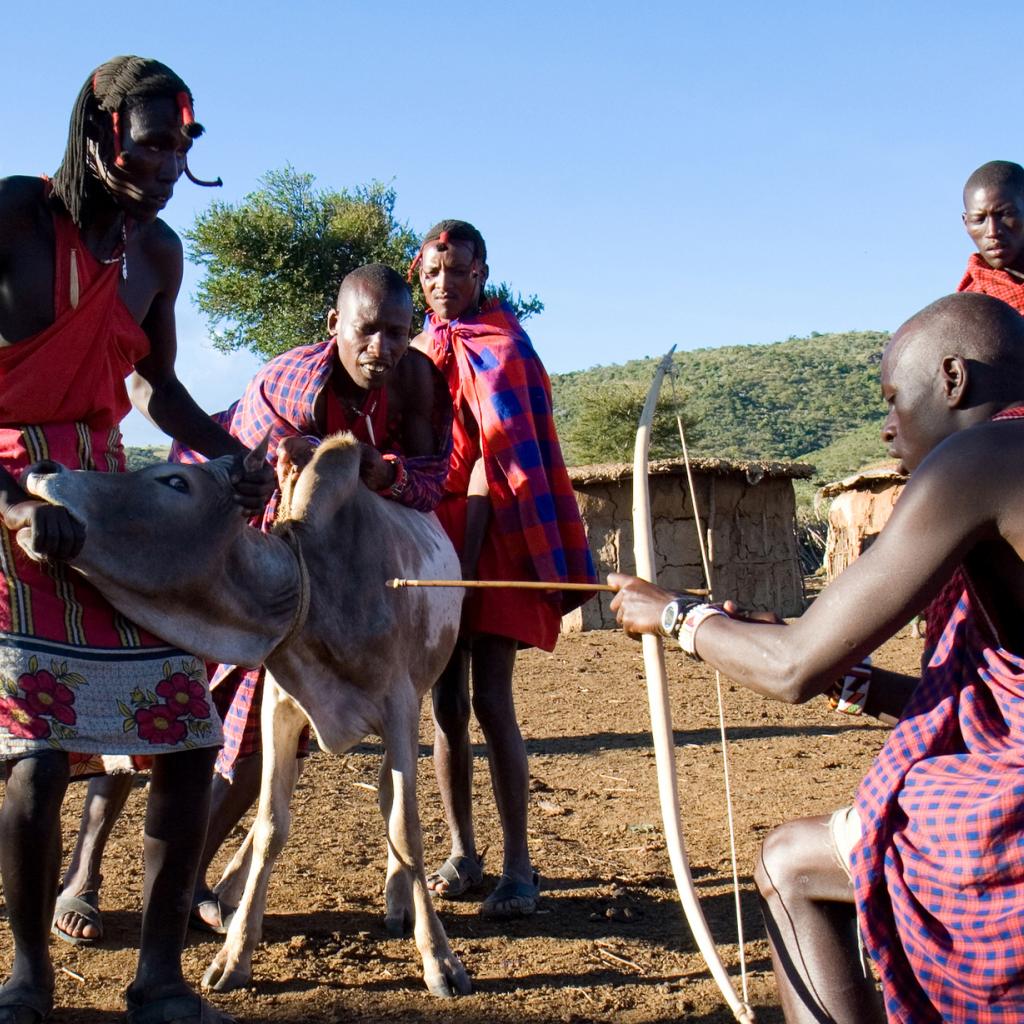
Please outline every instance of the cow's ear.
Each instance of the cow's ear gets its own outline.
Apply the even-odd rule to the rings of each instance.
[[[257,447],[249,451],[245,456],[243,462],[244,470],[248,473],[253,473],[257,471],[265,464],[270,440],[270,431],[268,430],[263,439]]]

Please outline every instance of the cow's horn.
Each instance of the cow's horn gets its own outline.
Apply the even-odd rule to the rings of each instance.
[[[243,461],[244,468],[246,472],[256,472],[265,463],[269,446],[270,436],[270,431],[268,430],[259,445],[246,454]]]

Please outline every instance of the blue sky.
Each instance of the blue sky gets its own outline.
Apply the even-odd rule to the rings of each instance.
[[[112,55],[131,52],[159,57],[190,82],[207,135],[195,147],[191,166],[199,176],[225,178],[216,194],[181,182],[165,217],[174,228],[186,228],[212,198],[235,201],[257,187],[261,173],[288,163],[334,188],[381,179],[397,188],[399,217],[421,232],[443,216],[470,219],[486,234],[493,276],[540,295],[548,309],[528,327],[551,372],[663,353],[668,348],[771,341],[816,330],[891,329],[924,304],[955,288],[971,248],[959,219],[963,179],[985,160],[1024,158],[1017,111],[1021,97],[1016,67],[1024,15],[1015,5],[983,8],[944,2],[780,3],[525,3],[217,2],[106,7],[57,0],[45,6],[6,5],[0,117],[5,133],[0,174],[53,172],[63,152],[71,103],[90,69]],[[189,296],[199,277],[191,268],[179,304],[179,375],[206,409],[222,408],[238,395],[256,364],[254,357],[215,353]],[[152,443],[159,436],[134,414],[124,430],[129,443]]]

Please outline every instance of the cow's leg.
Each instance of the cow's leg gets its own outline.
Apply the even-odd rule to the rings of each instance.
[[[386,911],[385,918],[385,930],[393,937],[404,937],[412,931],[414,918],[413,877],[396,853],[394,845],[389,839],[387,843],[387,868],[385,888]],[[394,787],[393,780],[394,764],[390,749],[385,746],[379,777],[378,802],[389,835],[391,818],[394,808]]]
[[[221,905],[233,908],[238,906],[251,868],[255,821],[248,831],[244,840],[226,866],[219,880],[212,891]],[[250,798],[247,793],[241,797],[232,814],[241,810],[231,827],[242,817],[259,795],[261,777],[254,795]],[[240,761],[239,768],[247,773],[252,767],[262,772],[260,754],[255,754]],[[305,760],[297,757],[296,764],[297,776],[301,776]],[[234,786],[239,784],[239,778],[236,773],[236,781],[228,785]],[[225,829],[220,842],[222,842],[229,830]],[[243,787],[249,785],[242,779]]]
[[[227,914],[240,900],[251,860],[245,853],[252,848],[248,836],[238,852],[231,860],[216,886],[211,887],[207,882],[210,865],[230,834],[258,799],[262,774],[262,757],[258,753],[236,759],[231,779],[215,771],[211,792],[211,806],[206,843],[200,865],[193,903],[193,913],[211,926],[221,926]]]
[[[263,752],[263,775],[257,814],[252,830],[252,864],[242,896],[222,948],[204,975],[203,984],[220,991],[227,991],[247,985],[251,979],[252,954],[260,938],[268,884],[274,861],[285,845],[290,823],[290,802],[297,777],[296,744],[306,718],[295,702],[280,689],[268,672],[265,682],[261,713]]]
[[[242,842],[226,866],[219,880],[212,891],[222,905],[230,907],[237,907],[242,898],[246,881],[251,871],[253,848],[253,840],[256,824],[254,820]]]
[[[415,941],[422,957],[425,984],[432,993],[441,997],[467,993],[472,989],[469,976],[451,948],[427,887],[423,861],[422,836],[416,796],[416,773],[418,746],[419,701],[414,695],[411,685],[397,687],[392,692],[406,692],[390,704],[385,720],[383,739],[386,751],[381,783],[381,807],[386,817],[389,863],[386,891],[388,900],[387,922],[402,923],[408,912],[408,892],[412,894]]]

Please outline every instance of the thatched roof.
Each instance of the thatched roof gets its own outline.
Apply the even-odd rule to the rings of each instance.
[[[749,484],[755,484],[764,478],[787,479],[806,479],[813,476],[814,466],[804,463],[757,460],[734,460],[721,458],[693,457],[689,461],[695,474],[724,476],[729,475],[743,475]],[[569,467],[569,476],[574,486],[630,480],[633,474],[632,464],[617,463]],[[652,460],[649,464],[650,476],[674,476],[685,475],[685,464],[682,458]]]
[[[891,464],[862,470],[839,481],[828,483],[819,489],[817,499],[829,499],[850,490],[881,490],[888,486],[907,483],[908,476],[898,471],[895,464]]]

